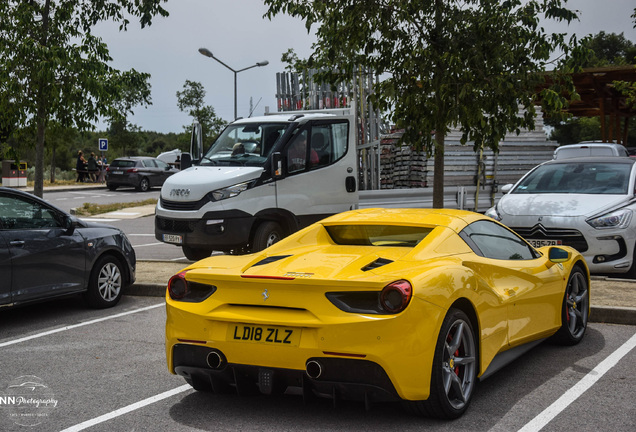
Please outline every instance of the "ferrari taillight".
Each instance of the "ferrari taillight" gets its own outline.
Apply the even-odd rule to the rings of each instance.
[[[380,303],[383,309],[390,313],[398,313],[403,311],[408,305],[412,296],[412,286],[407,280],[398,280],[384,287],[380,294]]]
[[[217,287],[212,285],[188,281],[185,278],[187,271],[183,271],[171,277],[168,283],[168,293],[171,299],[173,300],[185,302],[200,302],[204,300],[216,291]]]

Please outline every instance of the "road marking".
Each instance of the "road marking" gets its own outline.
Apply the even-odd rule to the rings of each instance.
[[[75,432],[80,431],[128,413],[162,400],[189,390],[193,388],[188,384],[186,384],[181,386],[157,395],[151,397],[127,406],[103,415],[90,420],[86,421],[63,430],[62,432]]]
[[[132,314],[149,310],[160,307],[165,306],[164,302],[157,304],[113,315],[84,322],[55,329],[25,337],[0,343],[0,348],[16,344],[34,339],[69,330],[89,325]]]
[[[630,339],[600,363],[590,372],[552,404],[523,427],[518,432],[535,432],[540,430],[578,398],[601,378],[623,358],[627,354],[636,347],[636,333]]]
[[[155,237],[155,234],[151,234],[135,233],[130,233],[132,234],[127,234],[128,237],[141,236]]]
[[[80,220],[88,222],[114,222],[119,221],[122,219],[112,218],[80,218]]]
[[[138,245],[133,245],[133,249],[134,247],[135,249],[140,247],[151,246],[163,245],[166,244],[162,242],[159,242],[155,243],[146,244]]]

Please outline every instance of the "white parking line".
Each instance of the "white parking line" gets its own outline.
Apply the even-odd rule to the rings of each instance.
[[[95,418],[73,426],[62,431],[63,432],[75,432],[80,431],[95,425],[144,407],[151,404],[175,395],[186,391],[192,389],[191,385],[186,384],[181,386],[149,398],[143,400],[119,409]]]
[[[630,339],[600,363],[590,372],[552,404],[523,427],[518,432],[534,432],[539,431],[577,399],[603,376],[607,372],[613,367],[627,354],[636,347],[636,333]]]
[[[132,314],[145,311],[164,306],[166,303],[161,303],[121,313],[76,324],[67,326],[21,338],[0,343],[0,348],[16,344],[30,340],[73,329],[85,326]]]
[[[133,249],[134,247],[135,249],[140,247],[151,246],[163,245],[166,244],[162,242],[159,242],[155,243],[146,244],[138,245],[133,245]]]

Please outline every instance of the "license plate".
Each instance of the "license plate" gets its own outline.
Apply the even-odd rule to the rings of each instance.
[[[276,326],[264,326],[244,324],[236,324],[228,327],[227,339],[231,341],[270,344],[284,346],[298,346],[300,341],[301,330],[297,328],[291,328]]]
[[[123,173],[123,171],[113,171],[113,174],[118,175],[122,175]]]
[[[183,238],[181,235],[163,234],[163,241],[167,243],[178,244],[182,244],[183,242]]]
[[[562,241],[560,240],[556,240],[536,239],[527,239],[527,240],[533,247],[538,248],[546,246],[555,246],[562,245]]]

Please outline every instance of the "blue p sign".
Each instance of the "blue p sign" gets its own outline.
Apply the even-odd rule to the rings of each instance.
[[[101,137],[98,141],[99,145],[99,151],[107,151],[108,149],[108,139],[102,138]]]

